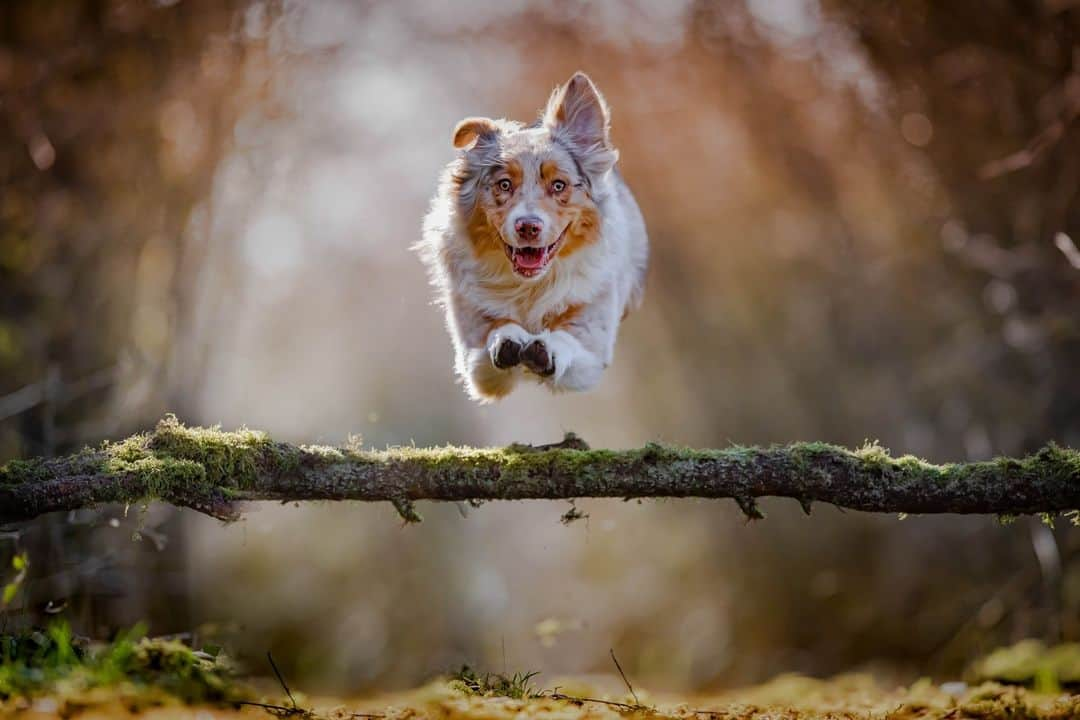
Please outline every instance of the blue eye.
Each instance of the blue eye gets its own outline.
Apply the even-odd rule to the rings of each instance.
[[[553,192],[558,193],[562,192],[567,186],[565,182],[561,180],[555,180],[552,184],[552,188]]]
[[[508,179],[503,179],[497,182],[498,188],[504,192],[510,192],[512,189],[512,182]]]

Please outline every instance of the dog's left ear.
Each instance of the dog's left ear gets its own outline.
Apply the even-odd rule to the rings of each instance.
[[[578,158],[586,172],[595,179],[601,177],[613,167],[618,158],[618,152],[611,144],[609,135],[610,115],[607,104],[594,84],[586,74],[579,71],[564,85],[556,89],[549,99],[544,115],[544,124],[555,134],[567,143]]]
[[[455,128],[452,142],[455,148],[461,149],[469,147],[475,142],[494,137],[498,131],[498,127],[492,119],[484,117],[468,117],[459,122]]]

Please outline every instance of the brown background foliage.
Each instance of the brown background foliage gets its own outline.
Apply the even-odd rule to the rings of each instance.
[[[944,460],[1022,453],[1050,440],[1080,446],[1080,184],[1080,7],[1068,1],[918,2],[429,3],[137,1],[5,2],[0,18],[0,458],[51,454],[146,427],[167,410],[191,422],[258,426],[289,440],[339,442],[358,432],[370,443],[547,441],[573,428],[596,445],[625,446],[656,439],[706,446],[813,439],[852,445],[873,437],[894,450]],[[12,616],[38,622],[43,602],[63,599],[78,630],[96,635],[145,617],[155,630],[218,633],[255,663],[269,648],[298,682],[343,690],[410,684],[463,661],[565,672],[609,671],[608,647],[641,682],[694,687],[740,683],[790,669],[824,674],[874,663],[898,672],[954,673],[979,649],[1022,636],[1079,639],[1080,577],[1075,530],[978,518],[881,518],[822,511],[810,519],[777,502],[766,521],[747,527],[731,507],[683,502],[633,505],[593,502],[589,521],[562,528],[557,506],[485,506],[462,519],[454,508],[429,508],[424,526],[402,530],[388,508],[268,508],[232,528],[157,506],[143,513],[110,509],[42,520],[5,537],[4,551],[29,550],[34,573]],[[531,118],[552,86],[580,67],[592,75],[613,105],[615,140],[651,231],[653,259],[645,309],[625,322],[615,365],[596,394],[555,399],[527,389],[496,408],[473,407],[451,380],[449,346],[416,259],[409,253],[457,119],[474,114]],[[534,629],[542,619],[562,632],[543,638]]]

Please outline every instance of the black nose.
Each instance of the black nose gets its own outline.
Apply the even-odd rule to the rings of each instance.
[[[528,216],[518,219],[515,223],[514,227],[519,238],[525,241],[535,241],[539,236],[543,227],[542,222],[538,217],[532,216]]]

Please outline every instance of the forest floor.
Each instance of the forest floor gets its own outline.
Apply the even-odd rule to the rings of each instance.
[[[215,648],[195,650],[176,639],[147,639],[134,631],[104,645],[74,638],[64,624],[46,630],[0,637],[0,716],[41,720],[56,718],[121,718],[213,720],[217,718],[293,718],[297,720],[508,720],[512,718],[588,720],[620,717],[699,720],[1080,720],[1080,643],[1046,647],[1031,640],[997,651],[971,665],[965,682],[938,683],[925,679],[908,686],[886,686],[869,675],[847,675],[825,680],[789,675],[755,687],[698,695],[653,694],[632,687],[627,678],[564,679],[541,689],[533,673],[481,674],[467,668],[412,691],[350,700],[310,697],[290,691],[281,675],[261,693],[253,683],[237,678],[227,658]]]
[[[3,716],[40,720],[56,718],[91,720],[103,718],[140,718],[146,720],[210,720],[230,718],[293,718],[300,720],[384,719],[389,720],[507,720],[514,718],[565,720],[600,720],[626,718],[697,720],[1068,720],[1080,719],[1080,695],[1063,692],[1038,692],[1022,687],[988,682],[969,687],[960,682],[939,686],[924,680],[909,687],[885,688],[866,675],[848,675],[822,681],[799,676],[783,676],[763,685],[715,694],[694,696],[652,695],[638,690],[636,699],[628,693],[611,695],[593,691],[589,684],[568,682],[556,690],[518,698],[475,694],[454,681],[437,681],[413,691],[354,700],[297,696],[263,697],[240,704],[214,702],[191,704],[163,694],[118,692],[106,689],[76,697],[49,694],[30,699],[9,700],[0,711]]]

